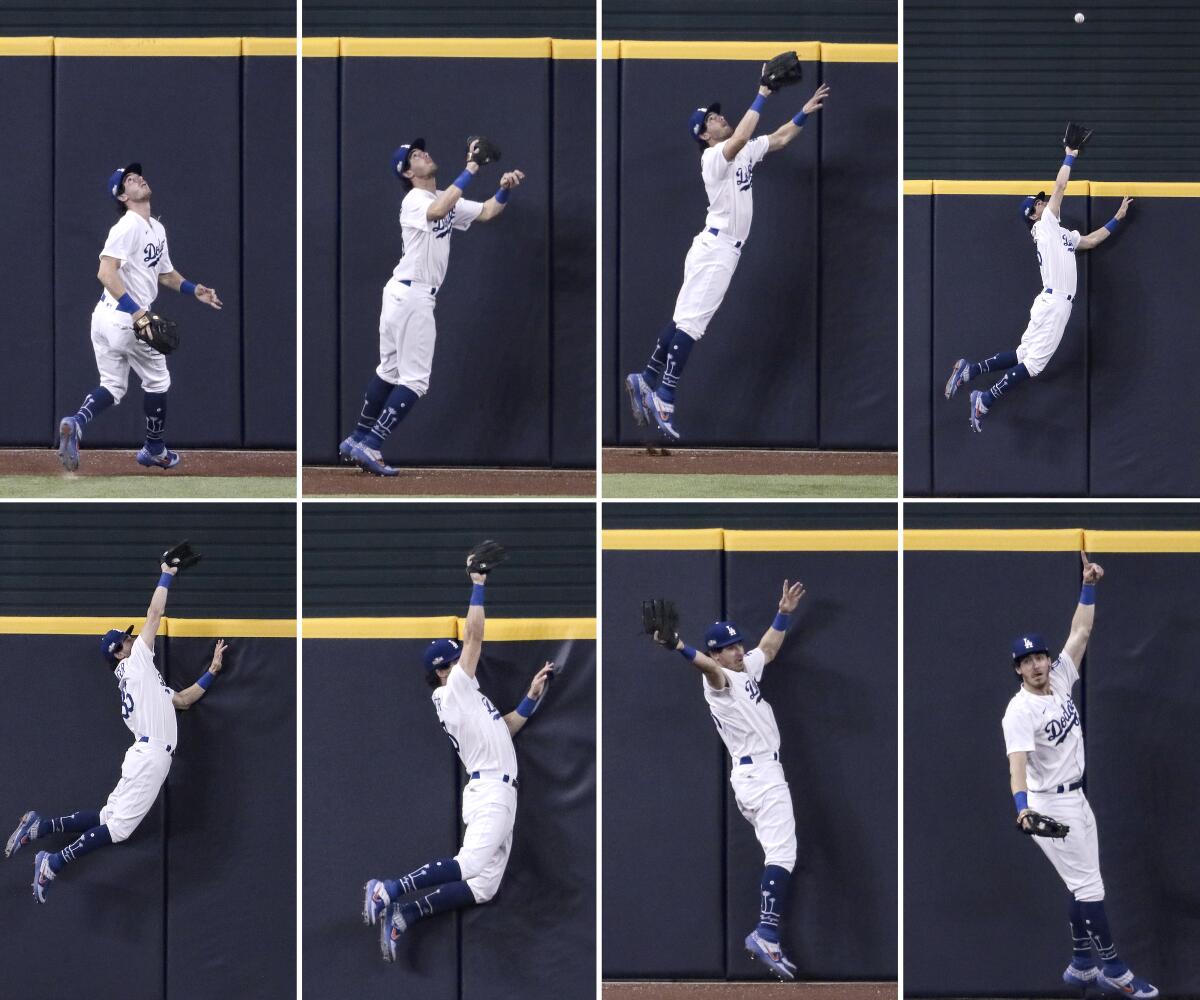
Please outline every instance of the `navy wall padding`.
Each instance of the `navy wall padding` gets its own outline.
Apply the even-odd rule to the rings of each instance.
[[[330,439],[340,425],[338,407],[339,361],[336,335],[339,312],[338,279],[338,184],[339,62],[332,58],[306,58],[302,64],[303,108],[303,157],[306,175],[302,190],[303,266],[304,277],[302,329],[303,360],[303,462],[314,462],[331,456]],[[357,392],[359,403],[371,373],[363,370]],[[340,438],[333,438],[334,450]]]
[[[935,376],[932,347],[932,295],[933,283],[932,260],[933,240],[932,233],[934,200],[932,196],[906,195],[903,200],[904,256],[905,261],[904,292],[903,378],[905,403],[903,409],[904,441],[904,496],[926,496],[933,490],[932,451],[932,417],[934,405],[942,398],[935,395]]]
[[[593,59],[554,59],[551,65],[553,77],[551,150],[552,224],[553,253],[551,280],[552,389],[551,464],[595,467],[596,409],[595,347],[596,339],[596,191],[594,158],[579,155],[581,149],[589,148],[596,142],[595,85],[596,67]]]
[[[723,978],[725,968],[724,811],[727,757],[717,737],[703,696],[701,675],[678,656],[652,644],[639,630],[641,600],[658,595],[678,601],[682,632],[693,643],[721,608],[721,553],[716,551],[670,552],[605,551],[604,555],[603,646],[603,950],[602,975],[606,978]],[[669,920],[664,925],[660,900],[669,900]],[[669,831],[689,831],[685,838],[669,835]]]
[[[562,669],[540,710],[516,738],[521,785],[513,849],[500,892],[486,907],[420,922],[405,935],[396,967],[380,961],[377,931],[361,924],[362,885],[371,877],[397,877],[435,858],[453,856],[459,848],[461,766],[438,724],[419,661],[427,640],[305,640],[307,726],[315,727],[304,748],[305,910],[303,921],[305,995],[319,998],[352,988],[364,997],[393,997],[399,991],[444,1000],[482,996],[502,998],[549,992],[573,999],[594,995],[595,937],[594,642],[487,642],[478,675],[482,688],[504,713],[516,706],[541,662],[552,658]],[[524,950],[539,955],[536,962],[512,960]]]
[[[690,444],[817,445],[818,188],[819,114],[787,148],[768,155],[756,168],[754,225],[723,303],[694,350],[677,397],[677,420]],[[623,60],[618,108],[621,177],[619,210],[620,244],[615,248],[620,300],[618,314],[618,372],[609,385],[613,394],[622,393],[623,374],[642,369],[661,328],[671,320],[688,249],[704,225],[707,201],[700,173],[700,149],[686,129],[691,110],[723,98],[725,116],[735,126],[753,98],[758,66],[741,61],[663,60]],[[758,135],[772,131],[797,112],[798,92],[772,97],[762,115]],[[643,439],[621,397],[620,443],[638,443]],[[817,63],[805,61],[805,91],[818,75]]]
[[[601,210],[601,258],[603,262],[601,278],[601,348],[600,359],[606,387],[609,379],[616,379],[621,387],[626,373],[618,354],[617,335],[618,299],[619,291],[616,262],[619,244],[619,214],[617,209],[621,191],[620,151],[621,135],[611,114],[619,99],[622,60],[610,58],[602,61],[601,72],[602,106],[610,111],[605,116],[604,129],[600,137],[603,192]],[[609,444],[617,442],[622,419],[621,413],[627,409],[623,388],[616,391],[606,388],[601,397],[601,425],[603,443]],[[635,352],[622,360],[629,370],[640,370],[653,345],[646,342],[642,358]]]
[[[894,181],[897,170],[897,108],[898,70],[896,63],[827,63],[821,65],[822,80],[832,88],[827,111],[820,112],[820,335],[819,358],[820,446],[827,448],[897,448],[897,411],[894,378],[897,287],[897,202]],[[787,94],[792,104],[800,105],[808,93],[803,84]]]
[[[242,66],[242,178],[243,228],[242,347],[244,418],[243,444],[250,447],[294,448],[296,429],[294,394],[296,390],[296,206],[295,101],[295,61],[294,57],[248,57]]]
[[[934,489],[938,494],[1017,496],[1082,495],[1087,489],[1088,272],[1085,260],[1078,261],[1078,293],[1062,341],[1046,369],[1032,381],[1016,387],[984,418],[982,434],[974,434],[968,423],[970,390],[989,388],[1000,376],[986,374],[947,402],[940,393],[954,361],[962,356],[973,362],[1017,348],[1034,300],[1042,288],[1033,242],[1019,214],[1019,196],[938,195],[933,223],[933,441]],[[1088,232],[1088,199],[1071,195],[1063,201],[1063,226]]]
[[[10,343],[13,350],[20,344],[19,377],[9,378],[0,408],[0,421],[6,442],[16,445],[46,445],[54,432],[53,392],[55,344],[53,336],[54,232],[49,220],[54,216],[52,78],[50,57],[6,57],[0,60],[0,131],[20,144],[22,169],[33,182],[22,186],[20,197],[10,197],[0,218],[0,233],[6,246],[19,251],[20,267],[6,267],[0,274],[0,293],[6,302],[19,303],[19,315],[10,326]]]

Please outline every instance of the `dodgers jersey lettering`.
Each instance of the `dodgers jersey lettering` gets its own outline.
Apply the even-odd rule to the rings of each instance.
[[[1027,753],[1027,789],[1033,792],[1052,791],[1056,786],[1070,784],[1083,778],[1085,762],[1083,738],[1080,717],[1071,697],[1072,686],[1079,677],[1076,666],[1064,649],[1050,668],[1050,694],[1045,696],[1032,694],[1023,685],[1010,701],[1002,721],[1007,753],[1022,751]]]
[[[147,736],[176,747],[178,735],[176,715],[172,700],[173,691],[167,686],[154,664],[153,654],[139,638],[135,640],[131,654],[119,663],[114,672],[118,684],[123,722],[135,736]]]
[[[134,211],[127,211],[110,230],[101,254],[121,261],[119,273],[128,293],[141,307],[149,308],[156,299],[159,287],[158,276],[174,270],[170,260],[165,229],[155,218],[144,219]],[[103,295],[114,305],[116,300],[106,290]]]
[[[451,230],[465,230],[477,219],[483,208],[482,203],[460,198],[448,215],[435,222],[427,220],[427,210],[440,193],[414,188],[403,198],[399,219],[402,231],[403,255],[393,271],[393,277],[400,281],[405,280],[438,287],[443,283],[448,265]]]
[[[451,670],[444,685],[433,692],[432,697],[439,719],[467,772],[490,771],[517,777],[517,760],[511,736],[501,714],[481,691],[477,680],[456,665]]]
[[[780,736],[772,708],[762,695],[758,685],[765,666],[765,657],[761,649],[755,648],[744,655],[744,673],[723,668],[727,685],[721,690],[714,690],[703,677],[704,696],[722,739],[735,762],[742,756],[768,756],[779,751]]]
[[[745,241],[749,235],[753,212],[752,177],[755,165],[766,155],[769,143],[768,136],[760,136],[747,142],[731,161],[727,161],[723,154],[724,141],[705,149],[701,157],[701,173],[709,203],[705,224],[705,228],[716,228],[735,241]]]
[[[1052,288],[1054,292],[1074,296],[1077,288],[1077,274],[1075,250],[1081,239],[1079,231],[1068,231],[1062,228],[1058,219],[1046,206],[1041,217],[1031,228],[1031,235],[1035,243],[1043,288]]]

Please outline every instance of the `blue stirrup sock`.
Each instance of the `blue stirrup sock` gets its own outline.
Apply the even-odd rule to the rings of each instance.
[[[1088,933],[1080,907],[1079,901],[1072,898],[1069,907],[1069,919],[1072,938],[1072,965],[1078,969],[1088,969],[1094,967],[1095,963],[1092,956],[1092,943]]]
[[[397,424],[410,412],[420,398],[417,393],[405,386],[393,386],[389,394],[387,400],[373,426],[361,439],[365,447],[378,450]]]
[[[1078,908],[1085,930],[1101,960],[1105,976],[1115,978],[1125,974],[1129,967],[1119,959],[1108,923],[1103,901],[1079,901]]]
[[[48,859],[51,870],[58,874],[67,863],[76,861],[87,854],[104,846],[113,844],[107,825],[96,825],[84,833],[75,841],[60,851],[50,855]]]
[[[660,332],[650,358],[643,372],[643,379],[653,391],[659,388],[666,365],[671,345],[678,330],[673,322],[668,322]]]
[[[371,431],[383,408],[394,386],[376,374],[374,374],[366,389],[362,409],[352,436],[356,440],[361,440]]]
[[[1003,371],[1014,367],[1019,363],[1015,351],[999,353],[981,362],[970,365],[968,373],[968,381],[973,379],[984,373]]]
[[[771,943],[778,944],[780,920],[786,903],[791,874],[788,870],[780,866],[769,865],[764,868],[760,886],[761,890],[760,919],[757,930],[760,937]]]
[[[1024,364],[1020,364],[1008,372],[988,390],[983,393],[984,406],[991,409],[1003,394],[1022,382],[1028,380],[1031,376]]]
[[[146,427],[145,447],[153,455],[161,454],[165,447],[163,436],[165,428],[167,393],[154,393],[144,392],[143,399]]]
[[[105,410],[113,405],[115,401],[110,391],[102,386],[97,386],[88,393],[75,415],[75,419],[80,425],[84,426]]]
[[[77,811],[67,816],[40,820],[34,835],[33,839],[38,839],[48,836],[53,833],[70,832],[82,833],[100,824],[99,812]]]
[[[475,905],[474,895],[465,881],[453,881],[438,887],[428,894],[399,904],[398,909],[406,924],[411,925],[416,921],[435,914]]]
[[[394,901],[409,893],[451,882],[462,881],[462,876],[459,864],[453,857],[433,861],[410,873],[395,880],[384,880],[384,886],[390,899]]]
[[[659,396],[667,403],[673,403],[675,399],[675,391],[682,373],[695,342],[693,338],[679,329],[675,335],[670,345],[665,368],[660,386],[657,391]]]

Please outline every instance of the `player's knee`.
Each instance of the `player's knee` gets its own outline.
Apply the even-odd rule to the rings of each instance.
[[[107,390],[113,399],[113,405],[119,405],[126,391],[127,386],[125,382],[114,379],[109,379],[103,376],[100,381],[101,387]]]
[[[429,383],[427,379],[401,379],[399,384],[413,392],[419,398],[424,396],[427,392]]]
[[[765,865],[782,867],[790,872],[794,870],[797,859],[797,842],[794,837],[790,840],[766,853]]]
[[[485,904],[495,897],[499,887],[499,881],[492,878],[473,877],[465,881],[470,889],[477,904]]]
[[[169,389],[171,384],[169,373],[164,372],[159,376],[150,377],[143,381],[142,387],[144,392],[152,394],[159,394],[166,393]]]
[[[118,822],[114,822],[110,819],[107,824],[107,826],[112,843],[119,843],[126,840],[132,834],[133,829],[124,823]]]
[[[676,327],[694,341],[699,341],[703,336],[705,331],[686,320],[682,322],[675,321]]]
[[[1090,882],[1074,891],[1075,899],[1080,902],[1101,902],[1106,897],[1102,880],[1098,876],[1094,881]]]

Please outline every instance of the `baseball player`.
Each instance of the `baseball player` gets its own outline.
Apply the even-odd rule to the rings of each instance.
[[[977,363],[961,359],[955,362],[944,390],[945,398],[950,399],[961,386],[986,373],[1006,372],[990,389],[971,391],[970,396],[970,427],[980,433],[982,419],[1010,389],[1044,370],[1058,347],[1070,316],[1077,286],[1076,254],[1096,247],[1114,233],[1127,212],[1132,199],[1125,197],[1113,218],[1102,227],[1084,237],[1077,231],[1064,229],[1060,222],[1061,203],[1066,190],[1071,168],[1080,150],[1064,147],[1065,156],[1048,199],[1044,191],[1024,199],[1020,207],[1022,217],[1029,226],[1038,261],[1043,289],[1031,306],[1029,322],[1015,351],[1005,351]]]
[[[368,386],[356,428],[339,446],[340,457],[377,476],[397,476],[399,471],[383,462],[381,449],[391,432],[428,390],[436,337],[434,314],[436,296],[446,276],[452,231],[469,229],[473,222],[488,222],[501,214],[513,191],[526,176],[519,169],[502,174],[498,191],[484,203],[462,197],[481,166],[499,158],[499,152],[488,139],[474,137],[469,141],[467,162],[461,174],[443,191],[436,186],[437,164],[425,149],[425,140],[419,137],[393,151],[392,171],[407,191],[401,203],[402,256],[384,290],[379,324],[380,362]]]
[[[780,760],[780,736],[772,708],[763,696],[759,686],[765,666],[775,658],[784,640],[790,616],[805,593],[803,583],[784,581],[775,619],[756,647],[746,653],[743,637],[734,622],[716,621],[705,632],[705,653],[684,644],[671,628],[653,633],[656,642],[677,651],[703,674],[703,693],[714,722],[732,760],[730,781],[740,813],[752,824],[766,859],[760,882],[760,910],[758,926],[745,937],[745,948],[750,957],[762,960],[782,980],[795,980],[796,966],[783,954],[780,941],[780,924],[797,855],[794,814],[789,789]]]
[[[102,847],[128,839],[149,812],[168,773],[177,744],[176,709],[187,709],[204,695],[221,669],[226,644],[218,639],[210,665],[196,682],[178,693],[168,687],[154,664],[154,641],[167,601],[168,591],[177,570],[164,562],[142,629],[135,639],[132,624],[127,630],[111,629],[100,638],[100,649],[117,682],[121,717],[135,738],[122,763],[120,779],[100,811],[78,811],[56,818],[44,818],[36,811],[25,812],[5,846],[6,859],[27,844],[62,832],[81,835],[58,852],[38,851],[34,860],[33,896],[43,904],[50,887],[65,866]]]
[[[822,83],[796,116],[768,135],[752,137],[770,90],[765,84],[734,129],[722,115],[719,101],[694,110],[688,122],[689,136],[701,147],[700,172],[709,202],[704,228],[696,235],[685,259],[683,283],[678,293],[672,320],[661,330],[643,373],[629,373],[624,382],[634,422],[639,426],[656,427],[666,439],[679,440],[680,434],[674,424],[676,390],[694,344],[701,339],[724,297],[749,236],[753,211],[752,178],[756,166],[767,154],[784,148],[801,133],[807,117],[821,109],[830,89]]]
[[[186,280],[172,265],[163,224],[151,215],[151,189],[142,174],[142,164],[134,162],[111,173],[106,190],[121,212],[120,218],[110,230],[100,256],[98,278],[104,289],[92,315],[91,338],[99,374],[99,385],[88,392],[76,413],[60,419],[58,457],[68,472],[79,467],[79,446],[85,426],[108,407],[119,404],[126,391],[131,367],[142,385],[146,430],[145,442],[136,455],[136,462],[147,467],[168,469],[180,464],[180,455],[165,446],[164,436],[170,379],[164,354],[154,349],[148,323],[158,317],[150,311],[161,285],[220,310],[222,303],[214,289]]]
[[[461,849],[454,857],[433,860],[391,881],[372,878],[364,886],[363,921],[379,925],[381,954],[385,961],[396,962],[396,947],[401,934],[416,921],[441,913],[490,901],[498,891],[511,850],[517,804],[518,764],[512,739],[537,709],[555,668],[549,661],[536,673],[521,704],[503,716],[480,690],[476,676],[484,629],[484,592],[487,573],[469,572],[473,585],[462,643],[452,639],[434,640],[423,655],[426,677],[433,690],[432,698],[441,726],[461,760],[469,778],[463,794],[461,815],[465,828]]]
[[[1069,910],[1073,954],[1062,981],[1085,992],[1090,987],[1098,987],[1102,993],[1141,998],[1158,997],[1158,989],[1133,973],[1119,957],[1109,927],[1104,904],[1105,891],[1100,869],[1096,820],[1084,793],[1084,744],[1080,716],[1070,695],[1093,627],[1096,585],[1103,576],[1103,569],[1082,553],[1082,589],[1065,646],[1052,662],[1046,644],[1037,633],[1022,634],[1012,643],[1012,665],[1022,684],[1009,703],[1002,722],[1018,825],[1030,834],[1047,815],[1068,827],[1065,837],[1039,835],[1034,838],[1072,894]],[[1102,964],[1097,968],[1093,948]]]

